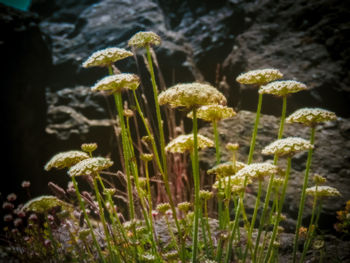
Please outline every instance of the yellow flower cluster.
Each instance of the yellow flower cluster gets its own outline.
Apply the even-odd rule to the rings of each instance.
[[[313,126],[319,123],[323,122],[336,120],[337,118],[336,114],[330,111],[318,108],[303,108],[296,111],[292,114],[286,119],[286,122],[291,123],[301,123],[307,126]]]
[[[89,158],[89,156],[87,153],[80,151],[69,151],[65,152],[62,152],[55,155],[48,161],[44,168],[47,171],[51,170],[52,168],[61,169],[67,168],[72,166],[85,159]]]
[[[242,84],[256,84],[261,85],[279,79],[283,77],[283,75],[280,71],[276,69],[269,68],[267,69],[261,69],[249,71],[245,73],[240,74],[236,79],[236,81]]]
[[[334,187],[326,186],[314,186],[306,189],[306,194],[314,196],[316,195],[319,197],[330,197],[341,196],[340,192],[335,188]]]
[[[207,171],[208,174],[215,174],[219,177],[223,177],[233,175],[238,171],[246,166],[247,165],[241,162],[236,162],[235,165],[236,166],[235,168],[232,161],[228,161],[217,165]]]
[[[73,166],[69,169],[68,173],[70,176],[74,176],[91,175],[97,173],[110,167],[113,165],[113,161],[109,159],[101,157],[94,157],[96,158],[92,158],[86,159],[80,162]]]
[[[233,109],[233,108],[221,105],[217,105],[213,104],[215,105],[204,105],[197,109],[197,117],[206,121],[211,122],[215,121],[219,121],[223,119],[234,117],[236,113]],[[189,112],[190,113],[186,116],[193,119],[193,112]]]
[[[297,137],[287,137],[289,138],[280,139],[273,142],[267,146],[262,150],[262,154],[267,155],[271,155],[276,154],[279,156],[294,155],[295,153],[307,150],[312,149],[314,146],[304,139]]]
[[[54,196],[46,195],[42,196],[40,196],[30,200],[22,207],[23,212],[24,211],[30,211],[39,213],[43,213],[48,212],[53,208],[58,206],[62,208],[62,210],[73,210],[73,206],[61,200]]]
[[[259,89],[259,93],[262,94],[269,94],[277,96],[286,96],[287,94],[294,93],[307,89],[306,85],[300,82],[291,80],[286,80],[288,81],[275,81],[263,86]]]
[[[253,179],[263,180],[264,178],[265,177],[280,173],[280,169],[277,166],[267,162],[263,162],[265,163],[256,163],[248,165],[242,169],[237,172],[236,176],[240,176],[243,177],[247,176],[248,178]]]
[[[165,214],[165,212],[169,210],[171,207],[169,203],[161,203],[157,205],[156,210],[158,210],[161,214]]]
[[[165,149],[167,152],[178,153],[183,153],[187,151],[192,151],[193,149],[194,143],[193,134],[190,134],[186,135],[181,135],[169,142]],[[208,147],[212,147],[214,146],[214,142],[208,138],[202,135],[198,134],[197,139],[198,137],[198,149],[203,149]]]
[[[161,39],[156,33],[149,31],[142,31],[137,33],[128,41],[128,45],[131,46],[140,47],[144,47],[152,45],[160,45],[161,43]]]
[[[111,65],[115,62],[117,61],[133,55],[133,53],[124,49],[113,47],[109,48],[108,48],[94,52],[82,65],[85,68],[98,66],[101,67],[107,67]]]
[[[81,145],[81,149],[85,152],[90,153],[96,150],[98,146],[97,145],[96,143],[85,143]]]
[[[160,105],[169,104],[172,108],[181,107],[189,108],[190,109],[199,107],[205,105],[218,104],[225,105],[227,101],[224,95],[215,88],[210,85],[206,84],[196,83],[187,83],[183,84],[179,84],[175,85],[164,91],[159,94],[158,101]]]
[[[93,91],[102,91],[121,92],[127,89],[133,90],[137,89],[140,83],[140,80],[138,76],[134,74],[126,73],[123,73],[115,75],[107,76],[102,79],[95,84],[91,89]]]

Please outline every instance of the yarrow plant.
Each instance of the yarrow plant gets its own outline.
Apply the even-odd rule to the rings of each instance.
[[[307,90],[306,84],[292,80],[280,80],[284,76],[278,69],[270,68],[253,70],[241,74],[235,79],[239,84],[257,86],[258,103],[247,160],[239,160],[240,145],[234,142],[224,145],[230,156],[230,160],[221,160],[220,124],[224,119],[233,118],[240,113],[227,106],[227,99],[218,89],[208,83],[193,82],[176,84],[168,88],[158,88],[153,66],[158,65],[154,48],[162,44],[161,37],[149,30],[132,35],[127,45],[133,50],[111,47],[95,52],[81,64],[83,68],[106,67],[106,76],[96,82],[91,88],[91,92],[100,92],[113,97],[117,113],[115,124],[120,132],[117,137],[121,162],[97,155],[98,143],[83,143],[78,150],[72,150],[55,154],[44,166],[45,171],[62,170],[69,182],[67,188],[51,182],[47,185],[53,194],[31,198],[26,204],[15,207],[16,195],[9,195],[2,206],[6,213],[3,219],[8,226],[7,237],[13,241],[7,251],[22,261],[68,262],[171,262],[198,262],[277,262],[280,243],[281,223],[285,218],[282,213],[292,170],[292,160],[297,153],[308,152],[293,245],[293,261],[304,261],[308,250],[315,239],[323,198],[337,198],[341,193],[333,187],[323,185],[327,180],[319,174],[313,177],[314,186],[308,185],[312,154],[315,149],[315,127],[325,121],[336,121],[336,115],[329,111],[317,108],[303,108],[286,117],[288,97],[294,93]],[[263,162],[253,162],[263,96],[281,96],[282,106],[279,131],[274,141],[265,146],[261,152],[265,159],[274,158]],[[154,110],[144,109],[138,99],[140,95],[141,77],[133,73],[120,73],[114,63],[133,57],[137,60],[136,51],[145,48],[146,54],[145,61],[151,81]],[[299,137],[283,137],[285,123],[302,123],[311,129],[310,141]],[[186,134],[177,118],[163,122],[169,109],[186,111],[187,118],[192,122],[192,131]],[[181,200],[173,194],[176,187],[184,181],[193,186],[189,200]],[[206,170],[200,169],[200,149],[215,154],[215,165]],[[311,219],[308,227],[302,226],[302,218],[307,196],[313,198]],[[257,188],[254,211],[246,210],[246,191]],[[212,135],[204,136],[198,133],[198,118],[212,125]],[[181,169],[172,162],[184,162],[190,157],[192,173],[185,164]],[[339,229],[346,229],[344,214],[339,212],[339,219],[343,221],[335,226]],[[29,192],[30,182],[24,181],[21,186]],[[204,184],[203,177],[211,177],[211,185]],[[278,163],[281,158],[286,158],[286,167]],[[146,112],[156,112],[155,117],[149,116]],[[166,136],[164,131],[177,128]],[[174,123],[165,129],[164,124]],[[302,250],[298,252],[300,245],[303,240]],[[131,118],[136,120],[133,128]],[[137,127],[139,120],[143,128]],[[118,179],[118,186],[113,182]]]

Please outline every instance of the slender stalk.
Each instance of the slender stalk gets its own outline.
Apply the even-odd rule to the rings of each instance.
[[[248,164],[251,164],[253,157],[255,145],[257,133],[259,121],[261,109],[262,104],[263,94],[260,94],[259,92],[258,104],[257,109],[255,122],[252,136],[251,140],[249,153],[248,158]]]
[[[194,222],[193,227],[192,250],[192,258],[191,262],[196,263],[197,261],[198,239],[198,227],[200,203],[199,193],[200,189],[199,171],[198,162],[199,162],[198,155],[198,141],[197,134],[198,130],[197,123],[197,112],[195,107],[193,110],[193,152],[192,165],[194,181],[194,190],[195,194],[194,209]]]
[[[208,210],[208,206],[206,201],[204,204],[204,215],[206,219],[205,220],[207,230],[210,243],[210,251],[208,252],[211,252],[213,248],[213,243],[210,227],[209,223]]]
[[[273,247],[273,244],[275,240],[277,234],[277,230],[279,225],[281,214],[285,198],[287,186],[288,184],[291,167],[291,157],[288,157],[287,160],[287,167],[284,182],[281,197],[280,203],[278,209],[276,218],[276,222],[275,222],[272,234],[268,248],[268,250],[264,260],[265,263],[268,262],[269,256],[270,258],[271,251]]]
[[[296,254],[298,243],[299,234],[299,230],[300,226],[301,226],[303,213],[305,204],[306,194],[306,189],[308,184],[309,172],[310,170],[313,151],[313,149],[308,150],[308,154],[305,173],[304,178],[303,186],[301,194],[301,197],[299,205],[298,217],[297,222],[294,241],[293,252],[293,263],[297,262],[296,261]],[[311,129],[310,144],[314,145],[315,137],[315,127],[312,127]]]

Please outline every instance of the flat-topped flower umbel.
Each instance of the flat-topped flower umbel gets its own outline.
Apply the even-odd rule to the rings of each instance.
[[[133,53],[124,49],[113,47],[109,48],[108,48],[94,52],[82,65],[85,68],[98,66],[101,67],[108,67],[112,65],[113,63],[117,61],[133,55]]]
[[[242,177],[246,176],[251,179],[256,179],[263,180],[265,176],[266,177],[273,175],[271,174],[276,174],[280,173],[280,169],[277,166],[267,162],[263,162],[265,163],[254,163],[246,166],[237,172],[236,176],[242,176]]]
[[[306,194],[314,196],[317,195],[317,197],[330,197],[341,196],[340,192],[335,188],[334,187],[326,186],[314,186],[306,189]]]
[[[236,81],[242,84],[255,84],[262,85],[275,80],[279,79],[283,77],[283,75],[278,69],[268,68],[266,69],[260,69],[249,71],[245,73],[240,74],[236,79]]]
[[[54,196],[46,195],[42,196],[40,196],[30,200],[22,207],[23,212],[24,211],[30,211],[40,213],[46,213],[50,211],[52,209],[59,206],[60,207],[64,210],[73,210],[73,206],[61,200]]]
[[[285,81],[275,81],[263,86],[259,89],[259,93],[262,94],[269,94],[277,96],[285,96],[291,93],[295,93],[307,89],[306,85],[300,82],[291,80],[287,80]]]
[[[166,151],[174,153],[183,153],[187,151],[192,151],[194,146],[194,138],[193,134],[190,134],[186,135],[181,135],[177,137],[168,143],[168,144],[165,148]],[[214,146],[214,142],[208,138],[202,135],[198,134],[198,149],[203,149],[208,147],[212,147]]]
[[[219,177],[223,177],[231,175],[234,175],[238,170],[242,169],[247,165],[244,163],[236,161],[234,166],[233,161],[229,161],[227,162],[221,163],[215,166],[207,171],[208,174],[214,174]]]
[[[128,73],[120,73],[122,74],[118,74],[105,77],[96,83],[91,89],[93,91],[110,91],[114,93],[115,92],[121,92],[128,89],[132,90],[136,90],[140,84],[140,80],[138,76],[134,74]]]
[[[142,31],[137,33],[128,41],[128,45],[130,46],[139,47],[137,48],[144,47],[154,45],[160,45],[161,43],[161,39],[156,33],[149,31]]]
[[[337,119],[337,118],[336,114],[330,111],[319,108],[303,108],[296,111],[287,118],[286,121],[288,123],[299,123],[303,124],[307,126],[313,126],[317,124],[322,122],[333,121]]]
[[[73,176],[92,175],[97,173],[110,167],[113,165],[113,161],[109,159],[101,157],[94,157],[96,158],[92,158],[86,159],[78,163],[70,168],[68,172],[69,176]]]
[[[197,83],[195,82],[193,83],[177,84],[164,91],[159,94],[158,101],[160,105],[169,104],[173,108],[180,107],[184,107],[190,109],[197,108],[204,105],[218,104],[222,105],[226,105],[227,101],[224,95],[211,85],[207,84]]]
[[[314,146],[308,141],[304,139],[297,137],[287,137],[289,138],[280,139],[273,142],[267,146],[262,150],[262,154],[267,155],[271,155],[275,154],[278,156],[290,156],[302,151],[313,149]]]
[[[204,105],[197,109],[197,118],[202,119],[205,121],[211,122],[215,121],[219,121],[223,119],[234,117],[236,113],[233,109],[233,108],[221,105]],[[190,112],[186,117],[193,118],[193,112]]]
[[[85,159],[89,158],[89,156],[87,153],[80,151],[65,151],[67,152],[62,152],[55,155],[48,161],[44,168],[47,172],[53,168],[60,169],[68,168],[76,164]]]

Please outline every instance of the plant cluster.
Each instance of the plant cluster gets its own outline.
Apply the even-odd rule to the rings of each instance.
[[[91,90],[113,96],[116,105],[123,170],[114,175],[123,179],[126,194],[122,199],[126,202],[128,210],[121,213],[116,201],[123,189],[111,186],[105,176],[114,163],[109,158],[93,156],[98,144],[82,144],[81,149],[58,153],[45,166],[45,170],[66,169],[71,181],[66,190],[53,183],[48,184],[54,195],[31,199],[15,213],[26,220],[20,229],[10,213],[4,220],[14,224],[16,228],[6,231],[12,242],[10,250],[22,259],[79,262],[194,262],[278,262],[279,236],[282,230],[279,223],[285,218],[282,213],[291,171],[292,160],[296,153],[308,151],[308,155],[294,240],[293,262],[303,262],[306,254],[315,237],[323,199],[340,195],[337,190],[329,186],[323,186],[325,179],[317,174],[314,178],[314,186],[308,186],[312,155],[315,149],[315,127],[321,122],[337,120],[335,114],[326,110],[309,108],[301,109],[286,118],[287,99],[291,94],[307,89],[305,84],[292,80],[280,80],[284,75],[277,69],[253,70],[238,76],[237,81],[243,85],[257,85],[259,97],[255,123],[253,128],[248,159],[245,163],[237,160],[239,145],[233,142],[225,145],[232,157],[229,162],[222,162],[218,126],[221,120],[234,117],[237,113],[231,108],[226,106],[226,97],[213,86],[205,83],[181,83],[159,92],[153,67],[156,58],[152,47],[161,43],[160,37],[152,32],[139,32],[128,41],[131,48],[146,49],[145,59],[152,83],[156,116],[154,120],[156,127],[152,127],[139,100],[138,89],[141,83],[139,76],[129,73],[120,73],[114,65],[117,61],[133,56],[133,52],[118,48],[109,48],[95,52],[83,63],[83,67],[105,67],[110,74],[97,82]],[[262,154],[273,157],[271,161],[254,163],[253,158],[263,97],[267,94],[282,97],[282,111],[277,139],[263,149]],[[169,177],[171,163],[168,157],[173,155],[190,157],[192,169],[193,198],[176,203]],[[164,112],[160,111],[162,105],[187,111],[193,125],[191,133],[168,138],[164,134]],[[200,178],[199,150],[215,146],[216,165],[206,173],[216,177],[211,189],[203,189]],[[283,137],[284,123],[301,123],[310,127],[310,140],[298,137]],[[254,211],[251,217],[247,215],[245,207],[245,189],[252,184],[257,185],[257,196]],[[137,114],[145,132],[141,144],[133,138],[129,119]],[[313,198],[312,217],[308,228],[302,227],[302,218],[307,194]],[[212,124],[214,141],[198,133],[198,118]],[[155,184],[160,185],[166,194],[166,201],[160,202],[156,197]],[[91,188],[91,192],[85,191],[79,185],[80,181],[86,181]],[[215,200],[215,211],[209,211],[208,200]],[[14,205],[8,200],[2,207],[13,211]],[[153,181],[155,175],[150,171],[158,171],[162,180]],[[278,162],[282,158],[286,159],[287,167],[281,167]],[[302,251],[298,251],[300,242],[304,242]]]

